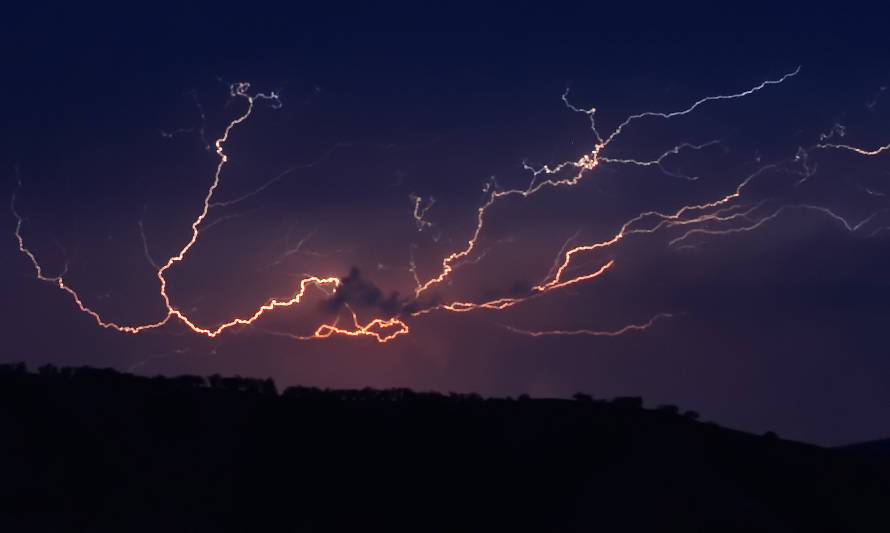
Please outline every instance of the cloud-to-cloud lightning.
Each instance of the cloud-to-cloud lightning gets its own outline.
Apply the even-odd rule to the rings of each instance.
[[[887,151],[890,150],[890,144],[883,145],[871,150],[853,146],[844,144],[819,144],[816,148],[840,149],[854,152],[860,155],[869,156],[875,156]]]
[[[740,99],[755,93],[771,85],[777,85],[798,74],[801,68],[800,67],[776,80],[768,80],[748,90],[728,95],[708,96],[697,101],[683,110],[668,113],[658,112],[645,112],[629,116],[605,138],[599,133],[594,120],[595,108],[581,109],[569,103],[566,93],[562,99],[571,110],[588,115],[593,133],[597,141],[592,150],[575,160],[565,161],[552,166],[546,165],[537,169],[524,165],[526,169],[532,172],[532,180],[527,188],[503,190],[492,188],[488,199],[477,211],[477,224],[474,232],[463,249],[450,254],[443,259],[440,273],[425,282],[418,285],[415,292],[418,297],[433,286],[442,282],[454,271],[455,263],[471,254],[474,250],[484,227],[486,214],[489,209],[498,202],[511,197],[522,197],[527,198],[548,187],[570,187],[576,185],[591,171],[601,164],[610,162],[602,153],[630,124],[645,118],[656,118],[669,119],[690,114],[704,104],[713,101]],[[658,158],[651,161],[643,161],[628,159],[617,159],[612,162],[642,166],[661,166],[665,158],[685,148],[700,149],[712,144],[700,145],[684,143],[667,151]],[[565,285],[558,277],[552,281],[550,287],[557,288]],[[566,177],[558,178],[560,174],[567,170],[575,170]],[[539,176],[555,176],[550,178],[538,181]],[[591,278],[582,276],[578,281],[583,281]],[[616,235],[615,242],[624,236]],[[563,268],[557,273],[562,275]],[[570,250],[570,254],[577,253]]]
[[[645,331],[652,327],[657,321],[662,319],[671,318],[673,315],[669,313],[659,313],[644,323],[640,324],[630,324],[622,327],[616,330],[593,330],[589,329],[567,330],[541,330],[539,331],[527,330],[510,326],[503,326],[508,330],[515,333],[532,337],[559,336],[582,336],[605,337],[617,337],[633,331]]]
[[[224,147],[234,129],[250,117],[258,101],[267,101],[275,108],[281,107],[281,101],[276,93],[249,93],[249,83],[237,83],[230,86],[231,96],[243,99],[246,103],[245,111],[227,124],[221,137],[215,140],[214,147],[219,159],[211,184],[204,198],[201,211],[191,224],[191,238],[177,253],[169,258],[156,272],[160,287],[160,294],[166,309],[166,315],[156,322],[138,325],[121,325],[104,319],[95,311],[85,305],[77,292],[66,284],[61,275],[51,277],[46,275],[33,252],[27,247],[21,232],[24,220],[15,208],[16,194],[12,198],[11,208],[16,220],[15,234],[21,251],[31,262],[39,280],[54,284],[71,296],[80,310],[89,315],[102,327],[128,333],[138,333],[163,326],[175,318],[194,332],[213,338],[233,327],[252,324],[266,313],[277,308],[289,307],[300,303],[310,286],[327,286],[335,290],[341,283],[337,276],[320,277],[312,276],[301,279],[299,289],[292,297],[285,299],[272,299],[248,316],[235,318],[214,327],[204,327],[197,324],[180,309],[174,305],[167,289],[167,274],[175,264],[184,260],[199,238],[201,227],[207,217],[209,210],[215,205],[229,205],[240,200],[214,204],[213,197],[220,183],[222,172],[228,160]],[[374,319],[363,326],[354,314],[354,329],[345,329],[330,325],[323,325],[316,330],[314,337],[323,338],[336,334],[373,337],[383,343],[407,331],[407,327],[399,318]],[[16,193],[22,187],[20,179]],[[271,181],[279,179],[284,175],[279,175]],[[262,185],[260,191],[271,184]],[[146,256],[154,263],[148,254],[146,245]],[[395,327],[395,334],[390,330]]]
[[[828,207],[803,203],[779,203],[768,199],[744,203],[742,197],[752,182],[769,171],[789,172],[804,176],[802,183],[816,170],[803,161],[804,171],[793,169],[786,163],[767,164],[741,179],[729,192],[708,202],[691,203],[669,212],[643,211],[625,221],[612,236],[594,243],[576,244],[577,234],[564,243],[547,274],[523,294],[482,301],[459,300],[445,301],[424,295],[450,278],[460,266],[477,261],[482,254],[477,249],[492,207],[509,198],[530,198],[542,190],[574,187],[601,165],[628,165],[654,168],[669,176],[691,181],[699,177],[670,170],[664,163],[681,152],[706,150],[720,141],[714,140],[698,144],[686,142],[673,146],[652,160],[608,156],[608,148],[630,127],[647,119],[667,120],[692,114],[707,104],[749,98],[770,86],[780,85],[799,73],[800,67],[781,76],[736,93],[704,97],[675,112],[646,111],[628,116],[605,136],[597,130],[594,108],[584,109],[570,103],[567,92],[562,97],[568,109],[588,116],[595,142],[592,148],[575,159],[536,168],[523,164],[532,176],[527,188],[502,189],[493,181],[485,186],[486,198],[476,211],[475,226],[464,246],[442,257],[436,272],[424,281],[414,260],[415,246],[411,246],[410,272],[414,282],[413,298],[401,299],[396,295],[369,307],[374,316],[363,322],[345,291],[352,291],[358,282],[357,272],[344,278],[329,274],[304,276],[290,296],[270,299],[251,313],[214,325],[201,325],[175,304],[168,290],[168,274],[189,255],[202,233],[214,223],[207,221],[210,209],[229,206],[260,194],[299,167],[286,170],[245,195],[224,202],[215,198],[229,157],[224,148],[237,127],[250,118],[258,103],[266,103],[275,109],[282,105],[277,93],[251,93],[248,83],[237,83],[230,86],[231,96],[243,101],[246,109],[227,124],[220,137],[211,144],[219,160],[197,216],[192,221],[189,241],[163,263],[151,258],[140,222],[140,230],[146,257],[155,267],[165,314],[153,323],[126,325],[107,320],[84,303],[80,295],[64,281],[65,272],[53,276],[46,274],[36,256],[26,244],[22,232],[25,220],[15,208],[21,182],[12,197],[11,210],[16,219],[15,234],[20,252],[29,259],[39,280],[55,285],[70,296],[79,310],[91,316],[100,327],[127,333],[141,333],[176,321],[200,336],[216,337],[234,327],[255,324],[260,318],[277,309],[291,307],[302,303],[310,287],[319,287],[336,306],[334,318],[308,334],[276,333],[300,340],[323,339],[334,336],[368,337],[384,344],[412,331],[406,321],[434,312],[502,311],[551,292],[599,278],[618,266],[616,257],[602,257],[591,270],[576,266],[576,259],[616,247],[629,236],[669,233],[668,246],[687,246],[690,239],[756,230],[792,210],[804,210],[829,217],[853,233],[869,227],[887,207],[853,223]],[[534,337],[557,335],[617,336],[649,329],[656,321],[672,317],[671,313],[659,313],[643,324],[630,324],[610,332],[591,329],[567,330],[526,330],[507,326],[508,331]],[[435,199],[412,194],[410,199],[417,231],[433,226],[425,217]],[[872,150],[841,144],[826,144],[824,136],[813,148],[846,150],[864,156],[877,156],[890,149],[890,144]],[[303,166],[312,166],[332,155],[337,145],[315,162]],[[286,254],[298,252],[312,233]],[[346,326],[341,325],[341,312],[349,316]]]

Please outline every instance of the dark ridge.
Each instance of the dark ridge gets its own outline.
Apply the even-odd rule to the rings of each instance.
[[[877,440],[846,445],[835,448],[847,452],[862,453],[880,455],[884,455],[890,458],[890,439],[883,439],[881,440]]]
[[[697,421],[697,413],[672,406],[644,409],[640,397],[604,401],[579,393],[574,400],[486,398],[473,394],[421,393],[406,389],[323,390],[296,386],[279,393],[271,380],[213,376],[139,377],[107,369],[42,367],[32,374],[22,365],[0,365],[0,531],[17,531],[357,531],[685,531],[832,532],[890,531],[886,506],[890,492],[888,465],[842,449],[830,449],[784,440],[772,433],[755,435]]]
[[[835,448],[838,453],[844,454],[851,458],[854,458],[864,463],[881,468],[885,471],[890,472],[890,439],[884,439],[847,445]]]

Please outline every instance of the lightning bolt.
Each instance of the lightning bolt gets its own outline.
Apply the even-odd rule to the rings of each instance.
[[[741,92],[727,95],[708,96],[696,101],[684,109],[668,113],[648,111],[629,116],[610,134],[604,138],[597,129],[594,120],[595,108],[586,109],[578,108],[568,101],[568,93],[564,93],[563,100],[571,110],[585,114],[589,117],[592,130],[597,141],[592,150],[575,160],[565,161],[552,166],[546,165],[536,169],[524,164],[523,166],[532,173],[532,181],[526,189],[497,190],[493,188],[486,202],[477,209],[477,221],[475,230],[463,249],[451,253],[442,260],[440,273],[416,287],[415,294],[418,297],[433,286],[443,282],[454,271],[456,262],[468,256],[474,251],[484,226],[487,211],[498,202],[511,197],[529,198],[545,188],[570,187],[576,185],[591,171],[602,163],[608,162],[608,158],[603,158],[600,154],[634,122],[647,118],[660,118],[665,120],[688,115],[708,102],[739,99],[753,94],[771,85],[777,85],[798,74],[801,66],[775,80],[767,80],[756,86]],[[616,162],[641,166],[660,166],[667,156],[678,153],[685,147],[699,149],[706,147],[685,143],[672,149],[653,161],[615,160]],[[576,173],[564,178],[555,177],[537,181],[539,176],[554,176],[567,169],[575,169]],[[564,286],[557,279],[552,286]],[[590,278],[576,280],[583,281]]]
[[[846,150],[865,156],[876,156],[886,151],[890,150],[890,143],[870,150],[854,146],[843,144],[836,144],[825,143],[816,145],[817,148],[826,149],[831,149]]]
[[[191,238],[179,251],[158,268],[156,275],[160,285],[160,294],[166,309],[166,315],[156,322],[138,325],[123,325],[104,320],[97,312],[85,305],[77,292],[66,284],[61,274],[57,276],[46,276],[34,253],[27,247],[21,232],[24,220],[15,208],[16,196],[22,185],[19,177],[16,192],[12,195],[11,210],[16,219],[15,236],[18,242],[20,252],[28,258],[35,270],[37,279],[52,284],[69,294],[79,309],[93,318],[100,327],[126,333],[137,333],[158,328],[176,319],[194,332],[213,338],[233,327],[252,324],[266,313],[275,309],[300,304],[309,286],[330,286],[334,291],[340,284],[339,278],[332,276],[325,277],[309,276],[300,281],[298,290],[290,299],[271,299],[249,316],[234,318],[215,327],[203,327],[197,324],[173,304],[167,289],[167,273],[178,263],[184,260],[199,238],[200,228],[213,204],[214,194],[220,184],[222,172],[228,160],[224,147],[234,129],[250,117],[258,101],[269,101],[273,108],[281,108],[281,102],[276,92],[249,94],[250,84],[242,82],[230,86],[231,96],[244,99],[247,104],[245,111],[227,124],[221,137],[215,140],[214,147],[219,160],[210,186],[204,198],[202,209],[191,225]],[[370,336],[381,342],[386,342],[408,331],[408,326],[398,318],[374,319],[363,326],[353,312],[355,329],[349,330],[326,324],[319,327],[312,337],[327,338],[334,334],[354,336]],[[243,199],[239,198],[226,204],[230,205]],[[395,329],[387,335],[380,332]],[[145,250],[150,262],[155,262],[148,256],[146,243]]]
[[[423,231],[423,229],[432,227],[433,223],[424,218],[426,214],[435,203],[435,198],[430,196],[425,206],[423,203],[423,198],[413,193],[410,193],[409,198],[413,206],[413,210],[412,215],[415,221],[418,231]]]
[[[800,73],[800,68],[740,92],[701,98],[686,107],[672,112],[648,111],[630,115],[605,137],[596,129],[595,108],[580,108],[569,102],[567,90],[561,98],[570,110],[588,116],[595,143],[592,149],[575,159],[535,168],[523,163],[531,178],[526,188],[502,189],[493,178],[482,188],[487,197],[476,210],[476,225],[464,246],[442,257],[438,271],[424,282],[417,270],[412,244],[408,269],[414,280],[414,301],[396,316],[373,317],[364,322],[347,302],[348,324],[341,327],[341,312],[329,323],[323,323],[308,335],[269,332],[298,340],[319,340],[336,336],[369,338],[384,344],[411,332],[406,320],[439,311],[461,313],[480,310],[502,311],[560,289],[601,278],[616,266],[616,258],[603,258],[596,269],[578,272],[573,262],[578,257],[613,248],[628,237],[681,230],[668,240],[668,247],[689,247],[685,242],[694,236],[728,235],[756,230],[791,210],[804,210],[829,217],[851,233],[859,232],[889,208],[881,209],[855,223],[826,207],[802,203],[781,205],[767,209],[770,199],[749,203],[740,202],[749,184],[769,171],[786,171],[805,176],[800,184],[816,170],[807,165],[805,150],[794,157],[804,170],[793,170],[783,163],[766,164],[740,180],[729,193],[707,202],[684,205],[672,211],[644,211],[626,220],[610,237],[597,242],[575,245],[578,233],[565,241],[544,278],[523,295],[497,298],[479,302],[460,300],[423,306],[418,303],[425,292],[447,280],[461,265],[478,262],[485,253],[475,253],[491,208],[509,198],[530,198],[545,189],[570,188],[578,184],[600,165],[627,165],[657,168],[665,175],[694,182],[699,178],[668,169],[664,162],[684,151],[701,151],[717,144],[719,139],[699,144],[686,142],[676,145],[653,159],[613,158],[606,153],[611,144],[635,123],[647,119],[667,120],[688,115],[706,104],[749,97],[768,87],[781,84]],[[285,170],[246,194],[227,201],[214,200],[229,157],[224,149],[234,130],[251,116],[258,102],[268,102],[273,109],[282,105],[277,93],[251,93],[248,82],[230,85],[231,96],[245,101],[245,110],[230,121],[213,145],[219,160],[200,210],[192,222],[189,240],[161,265],[150,256],[141,220],[139,226],[146,258],[155,266],[160,296],[167,312],[157,321],[138,325],[123,325],[103,319],[97,312],[85,305],[76,291],[64,282],[65,271],[55,276],[47,275],[22,236],[24,219],[16,209],[16,197],[21,188],[21,180],[12,196],[11,210],[16,219],[15,234],[20,252],[30,260],[38,280],[55,285],[70,296],[77,307],[103,328],[134,334],[159,328],[174,320],[198,335],[214,338],[232,328],[251,325],[271,311],[299,305],[312,286],[331,297],[342,284],[341,278],[329,275],[304,275],[290,297],[270,299],[253,312],[213,326],[200,325],[174,304],[168,290],[168,274],[179,263],[185,260],[202,233],[226,217],[207,223],[210,209],[231,206],[261,193],[297,169],[312,166],[329,157],[337,145],[315,162]],[[509,331],[528,336],[580,336],[611,337],[648,330],[655,322],[675,316],[670,313],[659,313],[643,324],[630,324],[612,331],[588,330],[526,330],[504,325]],[[424,205],[422,196],[410,195],[415,225],[419,231],[434,225],[424,217],[435,201],[431,196]],[[890,149],[890,144],[871,150],[848,145],[823,143],[831,136],[822,136],[815,148],[846,150],[865,156],[876,156]],[[284,256],[298,252],[312,232]],[[843,126],[836,126],[830,135],[844,136]],[[873,235],[887,228],[876,228]]]
[[[659,313],[644,323],[640,324],[630,324],[616,330],[606,331],[586,329],[570,330],[541,330],[539,331],[522,329],[507,325],[502,326],[507,330],[514,333],[534,337],[557,336],[583,336],[606,337],[618,337],[630,332],[637,332],[649,330],[659,320],[674,317],[669,313]]]
[[[307,169],[315,167],[321,164],[327,160],[340,148],[348,146],[348,143],[340,143],[335,144],[315,160],[305,164],[288,168],[265,182],[255,189],[251,191],[233,199],[225,201],[217,201],[209,204],[209,208],[213,208],[228,207],[242,202],[258,195],[284,178],[292,174],[301,169]],[[276,94],[276,102],[278,101]]]

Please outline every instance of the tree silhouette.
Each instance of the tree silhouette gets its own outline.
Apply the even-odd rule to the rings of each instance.
[[[405,389],[328,390],[292,385],[279,395],[273,379],[213,376],[140,377],[105,369],[42,366],[33,374],[20,364],[0,364],[0,506],[1,531],[261,531],[279,529],[299,531],[468,531],[659,531],[674,526],[685,531],[890,531],[885,507],[890,488],[890,467],[886,462],[782,440],[771,431],[758,436],[695,421],[697,413],[668,405],[646,410],[640,397],[620,397],[607,402],[579,392],[573,399],[485,398],[473,393],[420,393]]]

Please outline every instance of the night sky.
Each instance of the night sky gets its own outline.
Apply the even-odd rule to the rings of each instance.
[[[53,283],[41,282],[15,239],[16,216],[8,209],[0,245],[3,350],[0,361],[105,366],[146,374],[237,374],[275,378],[279,385],[402,387],[511,396],[642,395],[648,405],[677,404],[723,425],[829,445],[888,436],[890,289],[890,151],[863,155],[843,146],[874,150],[890,142],[890,40],[841,21],[830,33],[799,20],[788,28],[753,31],[747,18],[681,27],[606,28],[540,33],[529,20],[464,32],[423,32],[390,17],[379,27],[312,23],[312,13],[254,9],[213,14],[196,8],[161,13],[64,11],[48,7],[3,22],[2,195],[24,219],[21,234],[48,276],[58,276],[104,319],[127,326],[158,322],[165,314],[156,268],[185,247],[220,160],[212,145],[247,108],[247,97],[231,93],[236,82],[250,82],[246,95],[275,94],[278,100],[256,99],[250,116],[231,130],[215,203],[199,227],[200,238],[166,276],[173,307],[207,329],[253,313],[272,298],[289,299],[309,276],[344,278],[336,296],[310,285],[304,301],[208,339],[176,321],[135,335],[101,328]],[[411,263],[422,283],[441,273],[443,258],[468,246],[480,209],[497,191],[529,190],[534,169],[572,162],[562,174],[539,175],[535,183],[581,175],[577,183],[503,197],[489,208],[475,247],[446,278],[416,297]],[[644,212],[676,213],[680,208],[723,199],[754,174],[739,196],[710,209],[690,210],[667,225],[573,257],[564,278],[547,277],[569,248],[612,240],[625,222]],[[302,340],[324,323],[351,329],[350,308],[364,324],[375,318],[402,320],[411,331],[383,344],[368,336]],[[595,108],[596,131],[606,138],[631,114],[680,112],[708,96],[735,95],[798,72],[743,97],[706,101],[686,115],[634,119],[602,152],[595,169],[576,166],[598,143],[587,114],[575,111]],[[453,312],[441,306],[526,299],[506,309]],[[601,276],[544,292],[534,287],[592,273],[611,264]],[[663,220],[655,215],[632,227],[653,229]],[[526,333],[557,331],[580,334],[531,336]]]

